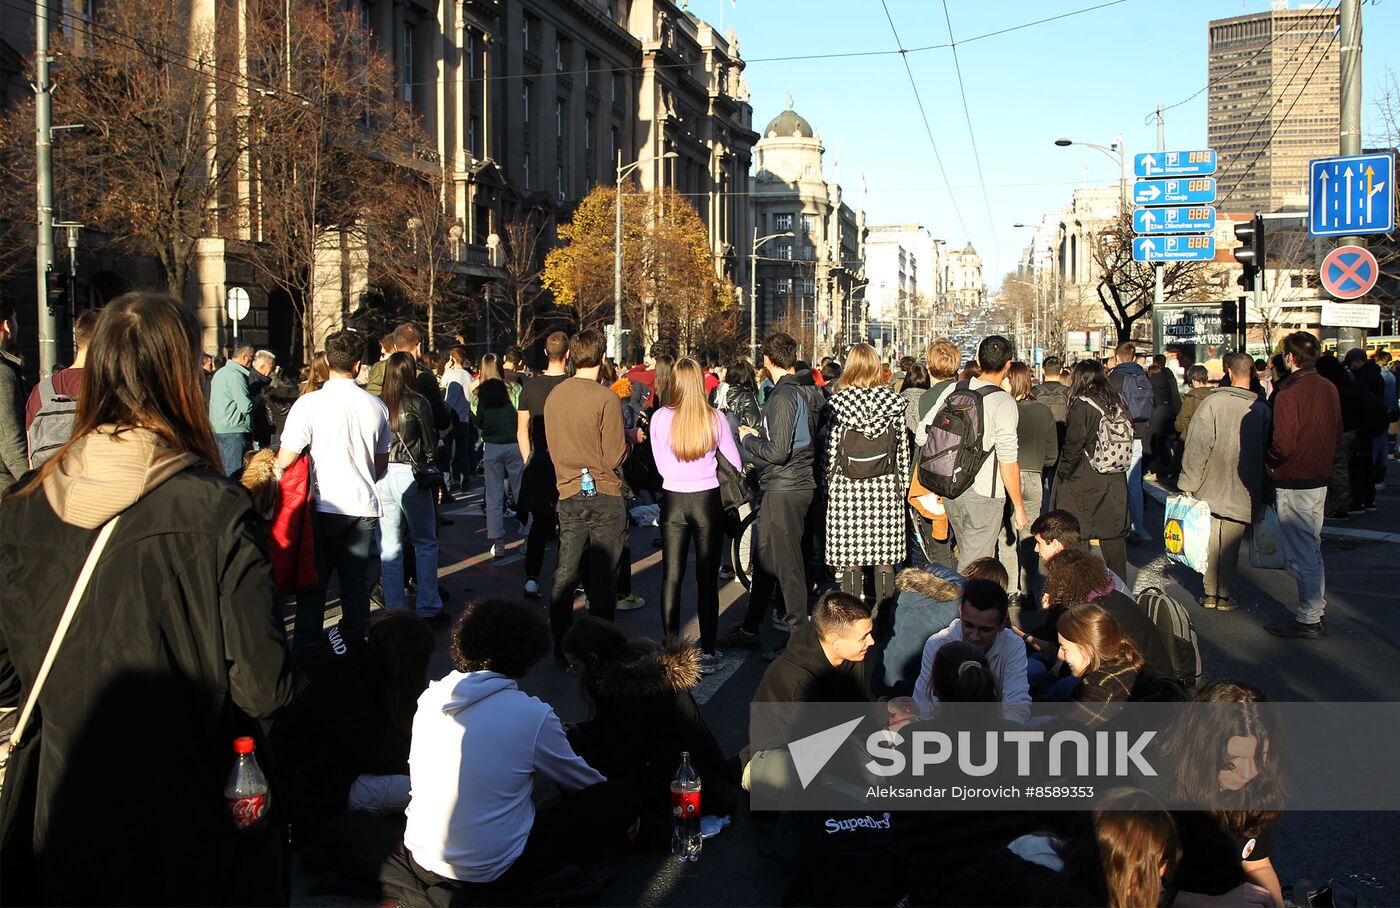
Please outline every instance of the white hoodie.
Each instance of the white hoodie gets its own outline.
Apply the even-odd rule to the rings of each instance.
[[[533,787],[536,773],[556,783],[564,792],[583,789],[606,780],[573,751],[551,706],[519,690],[515,681],[497,672],[453,672],[428,686],[419,699],[413,724],[410,757],[411,798],[408,808],[404,845],[421,867],[453,880],[485,883],[499,878],[522,853],[534,820]]]

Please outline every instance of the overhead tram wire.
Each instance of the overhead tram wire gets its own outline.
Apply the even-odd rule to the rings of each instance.
[[[908,60],[907,52],[904,48],[888,7],[887,0],[880,0],[890,26],[905,68],[927,136],[934,153],[935,159],[947,190],[952,206],[965,235],[970,236],[965,220],[952,189],[948,175],[936,143],[927,114]]]
[[[989,227],[994,237],[997,231],[991,209],[980,153],[973,126],[958,54],[957,45],[953,32],[947,0],[943,0],[943,7],[962,103],[977,171]],[[999,253],[994,252],[994,270],[999,271]]]
[[[1172,110],[1188,103],[1253,61],[1279,40],[1297,29],[1307,22],[1307,18],[1299,17],[1290,27],[1272,37],[1264,44],[1242,61],[1227,71],[1209,80],[1207,84],[1186,98],[1162,108],[1162,112]],[[1151,123],[1157,116],[1155,109],[1144,118],[1144,124]],[[1331,7],[1325,6],[1325,0],[1320,9],[1336,9],[1341,0],[1337,0]]]

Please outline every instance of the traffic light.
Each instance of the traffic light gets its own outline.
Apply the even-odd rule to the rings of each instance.
[[[1220,303],[1220,334],[1233,338],[1238,333],[1239,325],[1238,321],[1239,305],[1237,300],[1232,299]]]
[[[45,273],[46,297],[46,302],[50,312],[63,309],[68,304],[68,282],[67,275],[51,268]]]
[[[1243,274],[1237,283],[1246,291],[1253,291],[1266,265],[1265,230],[1263,218],[1257,213],[1250,221],[1235,223],[1234,234],[1240,245],[1234,251],[1235,258],[1243,267]]]

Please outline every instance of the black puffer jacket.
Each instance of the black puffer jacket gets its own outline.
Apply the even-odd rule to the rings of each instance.
[[[805,384],[797,375],[783,376],[769,394],[762,411],[762,435],[744,438],[743,446],[760,470],[759,483],[763,491],[790,491],[813,490],[817,487],[814,469],[821,410],[825,405],[824,395],[811,381],[808,372]],[[797,418],[804,400],[807,413],[806,445],[794,446],[799,436]]]
[[[643,842],[661,847],[670,841],[670,784],[685,751],[702,781],[702,810],[705,815],[729,815],[738,790],[737,781],[690,691],[700,682],[699,650],[682,642],[669,641],[663,644],[636,640],[627,656],[603,670],[589,693],[594,709],[592,718],[578,726],[569,737],[577,753],[611,780],[626,780],[635,786],[642,802]]]

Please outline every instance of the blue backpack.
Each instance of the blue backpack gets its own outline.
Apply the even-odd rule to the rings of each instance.
[[[1154,405],[1154,396],[1149,377],[1144,372],[1134,371],[1123,374],[1122,384],[1119,392],[1124,402],[1126,410],[1134,423],[1150,421]]]

